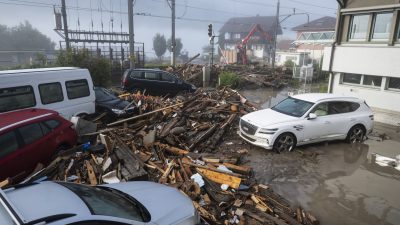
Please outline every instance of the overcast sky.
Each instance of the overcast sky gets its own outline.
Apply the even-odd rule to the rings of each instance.
[[[189,55],[194,55],[201,52],[202,47],[208,44],[207,25],[212,22],[216,31],[231,17],[259,16],[275,16],[277,0],[176,0],[176,37],[182,38],[183,48],[189,51]],[[111,17],[114,22],[114,31],[121,31],[121,25],[124,32],[128,32],[127,11],[127,0],[66,0],[69,28],[74,29],[89,30],[93,20],[94,30],[100,30],[103,21],[103,31],[111,31]],[[55,26],[53,11],[53,6],[60,7],[61,0],[0,0],[0,23],[9,26],[14,26],[26,20],[30,22],[33,26],[57,43],[62,39],[53,30]],[[152,51],[152,39],[157,32],[163,34],[168,38],[171,34],[171,21],[169,17],[171,12],[166,0],[136,0],[133,12],[147,15],[134,15],[135,42],[145,42],[145,49],[150,55]],[[337,2],[334,0],[281,0],[281,15],[293,13],[293,7],[299,13],[308,12],[311,20],[326,16],[336,16]],[[295,38],[294,32],[290,31],[292,27],[305,23],[308,18],[304,15],[297,15],[289,18],[282,23],[283,31],[283,38]],[[80,27],[77,25],[79,17]]]

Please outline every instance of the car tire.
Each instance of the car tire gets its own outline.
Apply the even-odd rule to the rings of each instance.
[[[275,141],[273,146],[273,150],[274,150],[278,153],[285,152],[289,152],[293,150],[295,148],[296,144],[296,139],[294,135],[290,133],[284,133],[280,135],[279,135]]]
[[[354,125],[349,131],[346,138],[346,142],[349,143],[359,143],[363,142],[365,135],[366,132],[365,131],[364,127],[361,125]]]

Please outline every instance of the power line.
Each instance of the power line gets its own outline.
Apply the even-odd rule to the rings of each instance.
[[[289,1],[300,4],[305,5],[311,6],[319,8],[327,9],[336,11],[337,10],[336,8],[332,8],[323,6],[310,3],[300,1],[296,0],[286,0]]]

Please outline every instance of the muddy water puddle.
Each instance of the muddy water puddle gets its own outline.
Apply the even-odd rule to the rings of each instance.
[[[253,167],[255,171],[256,178],[262,183],[271,185],[273,189],[288,199],[295,205],[299,204],[311,211],[320,219],[321,224],[400,224],[400,172],[391,166],[383,167],[374,162],[372,157],[374,153],[393,158],[400,153],[400,133],[390,131],[386,132],[397,136],[389,140],[382,141],[372,137],[361,144],[351,145],[341,142],[333,142],[316,144],[298,147],[293,152],[278,154],[256,147],[249,146],[250,150],[247,163]],[[240,91],[243,95],[263,108],[267,108],[287,97],[287,93],[293,90],[288,89],[278,90],[267,89],[261,90]],[[376,130],[383,132],[391,128],[377,126]]]

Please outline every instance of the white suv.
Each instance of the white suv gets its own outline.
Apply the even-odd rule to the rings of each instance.
[[[296,145],[300,145],[317,142],[333,140],[346,140],[351,143],[363,141],[365,135],[373,130],[373,112],[363,100],[353,97],[346,97],[330,94],[313,93],[292,96],[287,98],[272,108],[262,110],[247,114],[240,119],[239,130],[239,135],[245,140],[255,145],[268,149],[273,149],[278,152],[289,151],[293,150]]]

